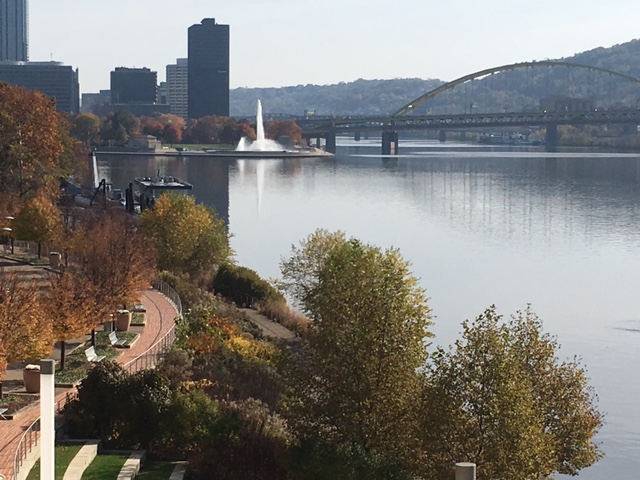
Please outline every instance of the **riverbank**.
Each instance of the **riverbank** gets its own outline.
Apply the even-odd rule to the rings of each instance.
[[[220,158],[259,159],[305,158],[334,158],[336,155],[317,148],[305,148],[307,149],[274,151],[249,151],[227,150],[185,150],[167,149],[143,151],[138,151],[121,149],[115,150],[96,150],[94,154],[123,155],[156,156],[165,156],[186,157],[190,156]]]

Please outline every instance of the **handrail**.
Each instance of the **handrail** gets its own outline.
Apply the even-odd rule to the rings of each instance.
[[[175,322],[170,330],[159,340],[144,352],[122,366],[129,375],[141,369],[146,369],[156,365],[157,358],[175,341]],[[18,480],[18,473],[23,461],[37,444],[39,439],[40,417],[29,426],[22,436],[15,454],[14,461],[14,472],[13,479]],[[174,289],[161,279],[157,279],[152,282],[152,286],[170,301],[175,308],[180,317],[182,314],[182,305],[180,297]],[[67,393],[65,397],[57,401],[55,408],[56,412],[60,411],[66,402],[77,395],[77,391]]]

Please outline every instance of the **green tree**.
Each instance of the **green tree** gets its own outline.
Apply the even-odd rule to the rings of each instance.
[[[165,193],[156,201],[153,209],[145,210],[140,219],[143,230],[154,242],[158,251],[158,265],[161,270],[166,270],[176,273],[186,273],[196,280],[210,280],[218,266],[230,261],[232,253],[229,243],[229,235],[223,220],[218,217],[213,210],[202,204],[196,204],[193,196]]]
[[[292,374],[291,420],[303,434],[331,444],[356,445],[406,466],[415,458],[417,420],[415,407],[420,397],[420,378],[416,371],[426,363],[425,337],[429,336],[430,315],[423,289],[418,286],[418,280],[409,272],[409,265],[395,249],[382,250],[354,239],[337,241],[331,249],[323,250],[325,245],[341,235],[315,233],[298,252],[301,257],[289,260],[288,264],[303,266],[302,271],[293,272],[298,279],[311,271],[316,271],[299,299],[313,321],[303,359],[295,363]],[[310,242],[321,245],[319,251],[310,251]]]
[[[594,407],[595,397],[588,385],[584,370],[576,360],[560,362],[556,356],[559,347],[556,340],[543,332],[541,322],[529,309],[514,316],[505,324],[493,306],[472,322],[464,321],[462,339],[457,341],[453,350],[438,349],[433,356],[426,374],[421,414],[427,475],[444,477],[455,462],[468,461],[478,464],[478,479],[497,480],[517,478],[536,480],[555,472],[574,475],[581,469],[592,464],[602,456],[592,439],[602,422],[602,416]]]
[[[300,302],[318,285],[319,276],[328,255],[332,249],[345,243],[346,239],[344,232],[330,232],[323,229],[319,229],[300,242],[300,246],[292,245],[289,258],[281,261],[280,265],[282,276],[280,287],[292,297]]]
[[[117,145],[124,145],[129,139],[133,135],[139,132],[140,123],[138,119],[130,113],[122,110],[120,110],[110,114],[103,123],[101,129],[101,135],[104,140]]]
[[[83,113],[70,117],[70,119],[72,126],[70,134],[82,142],[87,146],[100,144],[100,130],[101,122],[98,116],[91,113]]]

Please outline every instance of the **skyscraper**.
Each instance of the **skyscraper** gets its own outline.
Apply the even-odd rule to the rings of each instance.
[[[28,12],[28,0],[0,0],[0,61],[28,61],[28,24],[27,20]]]
[[[170,106],[171,113],[186,119],[188,116],[188,59],[182,58],[178,58],[176,64],[166,65],[167,100]]]
[[[201,24],[192,25],[188,30],[188,118],[199,118],[210,115],[229,116],[229,25],[218,25],[213,18],[202,19]]]
[[[111,104],[130,104],[134,103],[143,104],[156,104],[157,72],[152,71],[148,68],[136,68],[118,67],[110,73],[111,83],[110,82],[111,91]]]

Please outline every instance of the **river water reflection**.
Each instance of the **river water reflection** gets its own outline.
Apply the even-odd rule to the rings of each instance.
[[[640,363],[640,302],[637,290],[640,280],[640,156],[635,154],[609,154],[572,151],[556,153],[423,142],[401,142],[401,156],[381,158],[379,141],[355,142],[344,140],[339,146],[337,159],[229,160],[195,158],[98,156],[99,174],[123,190],[134,176],[154,176],[158,170],[192,182],[197,200],[216,207],[229,224],[238,261],[267,277],[278,277],[278,260],[289,253],[290,246],[319,228],[344,230],[347,234],[382,247],[396,246],[410,262],[428,293],[435,318],[435,344],[449,345],[459,336],[462,320],[476,316],[492,303],[506,316],[530,304],[543,321],[546,331],[559,337],[562,358],[581,357],[599,397],[599,408],[606,413],[606,423],[598,437],[607,456],[595,466],[582,472],[579,479],[635,479],[640,468],[640,385],[637,367]]]

